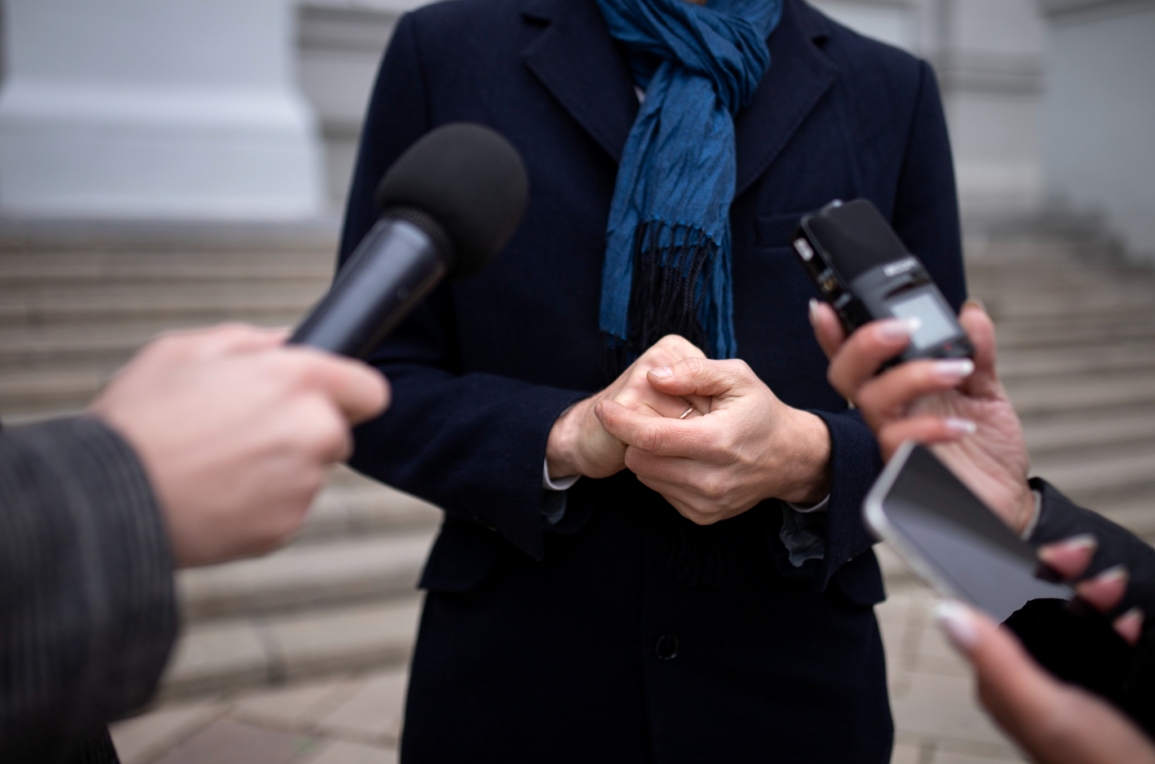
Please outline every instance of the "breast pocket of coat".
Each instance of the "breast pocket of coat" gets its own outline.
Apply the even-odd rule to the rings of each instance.
[[[806,212],[791,212],[789,213],[779,213],[757,216],[755,223],[756,227],[755,236],[756,246],[760,249],[773,249],[789,247],[799,226],[801,218]]]

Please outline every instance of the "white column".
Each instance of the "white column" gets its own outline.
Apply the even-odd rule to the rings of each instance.
[[[1155,262],[1155,0],[1044,0],[1050,32],[1048,80],[1045,114],[1045,163],[1049,193],[1078,210],[1101,212],[1111,232],[1120,237],[1132,258]]]
[[[138,218],[291,218],[318,214],[323,200],[322,162],[316,118],[295,85],[295,10],[290,0],[5,0],[4,13],[5,79],[0,94],[0,215]]]

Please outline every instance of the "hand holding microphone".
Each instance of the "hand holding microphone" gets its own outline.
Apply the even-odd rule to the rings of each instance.
[[[388,401],[388,385],[381,375],[366,365],[311,349],[283,347],[285,333],[234,325],[167,335],[150,343],[121,371],[88,410],[130,443],[146,470],[167,525],[177,565],[201,565],[268,552],[291,538],[325,479],[328,467],[347,458],[350,450],[349,426],[381,413]]]
[[[89,410],[128,440],[144,464],[164,512],[178,565],[202,565],[270,551],[294,535],[331,465],[346,460],[351,451],[350,427],[382,413],[389,399],[388,384],[375,369],[335,355],[361,359],[446,275],[468,276],[494,257],[511,237],[525,208],[528,185],[525,170],[514,148],[490,129],[458,123],[433,131],[403,154],[380,183],[377,199],[385,214],[337,276],[334,285],[285,345],[285,333],[235,325],[168,335],[151,343],[121,371]]]

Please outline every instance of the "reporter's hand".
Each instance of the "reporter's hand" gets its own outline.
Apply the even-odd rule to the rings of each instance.
[[[1035,512],[1034,498],[1027,481],[1030,464],[1020,422],[997,374],[994,326],[978,303],[967,302],[959,318],[975,349],[974,359],[926,360],[906,362],[875,377],[880,367],[907,347],[912,333],[910,323],[896,319],[872,322],[846,338],[836,315],[828,305],[814,301],[811,307],[811,319],[818,341],[832,362],[827,375],[834,389],[856,405],[878,438],[884,459],[889,459],[904,440],[911,439],[931,446],[938,457],[1017,532],[1023,532]]]
[[[283,347],[286,333],[233,325],[166,336],[151,342],[117,375],[88,411],[120,433],[138,453],[162,506],[178,566],[202,565],[269,551],[292,537],[325,478],[327,466],[346,459],[351,451],[350,425],[377,415],[388,403],[388,385],[380,374],[363,364],[301,347]]]
[[[1126,566],[1120,565],[1102,571],[1096,576],[1087,578],[1083,575],[1091,563],[1098,546],[1097,539],[1092,535],[1086,534],[1042,546],[1038,551],[1039,558],[1064,579],[1075,584],[1074,588],[1079,598],[1100,612],[1108,615],[1116,611],[1126,595],[1130,577]],[[1131,645],[1136,645],[1140,637],[1144,620],[1144,612],[1136,606],[1113,620],[1115,631]]]
[[[644,484],[663,495],[682,515],[698,524],[712,524],[747,511],[765,498],[778,498],[798,504],[819,502],[830,490],[830,435],[824,423],[815,415],[786,406],[741,360],[711,361],[697,356],[648,372],[649,385],[666,396],[710,398],[706,415],[684,420],[649,417],[609,400],[598,404],[597,414],[607,432],[629,445],[624,463]]]
[[[603,401],[614,401],[647,417],[680,417],[692,404],[702,412],[710,405],[707,400],[683,399],[656,391],[650,386],[646,375],[651,368],[669,365],[685,358],[704,358],[702,351],[687,340],[677,335],[668,335],[653,345],[609,386],[596,395],[578,402],[559,417],[549,434],[546,456],[550,478],[561,478],[579,475],[594,478],[609,477],[623,469],[626,445],[605,430],[595,414],[596,406]]]
[[[936,609],[936,618],[954,645],[976,669],[979,699],[1002,729],[1022,746],[1034,761],[1044,764],[1155,764],[1155,749],[1147,737],[1127,718],[1105,702],[1081,689],[1060,682],[1040,668],[1007,629],[998,627],[981,613],[956,602],[943,602]]]

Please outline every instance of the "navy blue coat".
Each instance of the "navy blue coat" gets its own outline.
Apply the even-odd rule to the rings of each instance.
[[[786,245],[800,215],[838,198],[868,197],[882,210],[957,308],[965,293],[954,182],[947,132],[934,76],[926,63],[840,27],[800,0],[787,0],[782,23],[770,39],[772,65],[752,101],[737,117],[737,194],[732,210],[735,323],[739,354],[783,401],[821,415],[832,433],[834,478],[824,558],[793,568],[779,539],[781,504],[772,500],[715,527],[695,527],[627,472],[605,480],[582,479],[569,493],[565,520],[553,527],[543,519],[542,467],[548,432],[564,408],[606,385],[598,312],[606,224],[620,154],[638,107],[623,50],[610,37],[593,0],[457,0],[423,8],[400,20],[370,104],[349,205],[341,257],[347,257],[378,215],[371,202],[375,185],[399,153],[433,127],[453,121],[483,122],[508,137],[525,158],[533,188],[527,216],[511,244],[487,270],[467,282],[442,285],[380,349],[374,361],[392,380],[395,403],[383,417],[356,430],[355,468],[440,505],[447,515],[420,582],[428,592],[412,672],[401,758],[408,762],[639,762],[764,761],[844,764],[888,762],[892,738],[882,647],[871,606],[883,597],[880,573],[860,517],[861,499],[881,466],[876,442],[825,380],[826,363],[807,322],[807,301],[816,294]],[[687,549],[713,563],[715,576],[691,586],[676,558]]]

